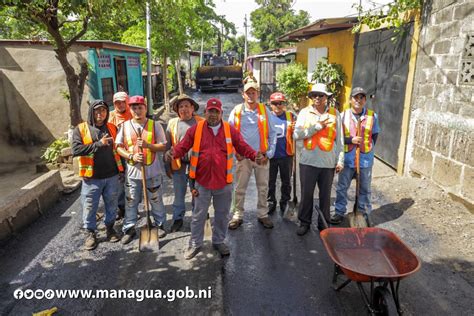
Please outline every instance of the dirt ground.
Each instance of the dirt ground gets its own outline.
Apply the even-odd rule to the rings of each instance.
[[[374,207],[373,214],[374,224],[380,227],[389,229],[397,233],[402,240],[412,247],[416,254],[425,262],[446,264],[453,273],[459,273],[469,284],[474,285],[474,215],[462,204],[453,200],[448,194],[431,182],[423,178],[401,177],[394,174],[381,173],[380,169],[388,168],[378,162],[374,168],[373,189],[373,198]]]

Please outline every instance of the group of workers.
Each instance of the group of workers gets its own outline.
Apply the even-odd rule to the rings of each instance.
[[[79,176],[83,178],[81,191],[84,227],[87,231],[85,249],[91,250],[97,247],[96,227],[96,213],[101,195],[105,205],[105,222],[107,238],[110,242],[130,243],[134,238],[139,204],[143,195],[142,176],[146,181],[152,217],[161,237],[181,229],[186,210],[185,197],[189,187],[192,197],[191,238],[184,257],[189,260],[199,253],[203,244],[205,224],[211,200],[215,211],[212,221],[212,246],[224,257],[231,253],[225,241],[228,229],[238,229],[243,223],[245,196],[252,173],[255,177],[257,193],[257,218],[264,228],[270,229],[274,227],[270,215],[279,207],[283,213],[287,208],[291,197],[291,181],[293,161],[296,156],[296,141],[303,141],[303,148],[299,156],[301,199],[298,211],[299,226],[296,233],[301,236],[308,232],[312,223],[314,192],[317,183],[319,195],[319,208],[326,221],[336,225],[341,223],[346,212],[347,191],[356,171],[355,147],[360,147],[360,182],[359,209],[368,216],[371,211],[370,192],[372,167],[374,159],[374,148],[379,130],[377,114],[365,107],[367,92],[359,87],[352,89],[349,108],[341,113],[333,107],[327,106],[331,94],[324,84],[314,84],[308,94],[311,104],[301,110],[298,115],[288,110],[285,95],[277,91],[270,96],[270,108],[259,102],[259,85],[251,79],[243,87],[243,103],[235,106],[226,121],[223,117],[222,101],[214,97],[207,101],[203,117],[196,115],[200,105],[189,96],[181,95],[175,98],[171,105],[178,116],[170,120],[165,131],[159,123],[147,117],[147,105],[142,95],[129,97],[123,92],[116,93],[113,98],[114,110],[110,113],[107,104],[100,100],[91,103],[87,121],[78,125],[73,134],[73,155],[79,157]],[[163,174],[172,179],[174,192],[173,211],[173,222],[169,230],[165,228],[166,214],[163,198]],[[330,203],[331,189],[335,172],[339,174],[334,216],[330,216]],[[123,217],[123,236],[114,229],[116,218]],[[281,194],[277,204],[276,183],[279,174],[281,181]],[[318,215],[318,229],[324,229],[322,219]],[[163,159],[158,155],[163,152]]]

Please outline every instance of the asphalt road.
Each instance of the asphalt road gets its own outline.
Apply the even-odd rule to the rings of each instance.
[[[275,229],[266,230],[256,221],[256,186],[253,179],[246,196],[246,210],[243,227],[229,233],[228,240],[231,251],[231,257],[221,259],[207,241],[203,251],[192,261],[184,260],[183,255],[189,241],[190,202],[182,231],[167,236],[160,241],[160,253],[139,253],[137,239],[125,246],[105,242],[105,228],[101,224],[99,234],[101,242],[95,251],[83,251],[84,234],[81,230],[81,212],[79,192],[63,196],[57,205],[35,223],[0,248],[0,315],[24,315],[58,306],[59,315],[184,314],[283,315],[363,315],[367,313],[356,286],[352,283],[338,293],[331,288],[333,265],[324,248],[315,227],[304,238],[295,235],[296,223],[283,220],[280,213],[273,214]],[[401,282],[400,297],[405,315],[472,315],[472,286],[458,275],[454,275],[442,265],[425,264],[418,273]],[[37,290],[107,289],[112,290],[160,290],[169,295],[167,299],[146,299],[139,301],[133,298],[121,299],[15,299],[12,294],[18,288]],[[231,107],[241,101],[241,94],[204,94],[194,93],[194,97],[202,104],[210,97],[217,96],[223,99],[226,119]],[[194,291],[205,290],[211,293],[210,298],[192,299],[174,299],[168,289],[179,290],[188,287]],[[165,182],[165,202],[170,220],[172,197],[171,182]]]

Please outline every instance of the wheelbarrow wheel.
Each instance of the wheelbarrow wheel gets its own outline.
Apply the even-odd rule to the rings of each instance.
[[[398,315],[398,311],[393,297],[388,289],[382,286],[379,286],[374,289],[374,298],[373,307],[376,312],[376,315]]]

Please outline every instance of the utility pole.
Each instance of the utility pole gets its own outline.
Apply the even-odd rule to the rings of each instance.
[[[146,81],[147,89],[146,88],[147,96],[147,111],[149,115],[151,115],[153,110],[152,88],[151,75],[151,40],[150,11],[150,6],[148,1],[147,0],[146,7],[146,38],[147,66],[147,77]]]
[[[202,36],[201,42],[201,46],[200,57],[200,66],[203,66],[203,45],[204,41]]]
[[[243,64],[245,70],[246,68],[246,61],[248,53],[248,49],[247,44],[248,46],[247,39],[247,16],[245,13],[244,26],[245,30],[245,34],[244,39],[245,37],[244,50],[244,57]]]

